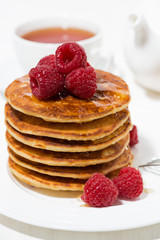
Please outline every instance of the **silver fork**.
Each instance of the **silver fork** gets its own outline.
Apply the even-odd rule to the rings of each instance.
[[[143,167],[154,166],[160,166],[160,159],[154,159],[154,160],[142,165],[139,165],[139,168]]]

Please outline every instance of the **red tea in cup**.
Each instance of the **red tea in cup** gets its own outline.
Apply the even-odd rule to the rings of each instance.
[[[45,43],[62,43],[70,41],[79,41],[87,39],[93,37],[95,34],[89,31],[81,29],[75,28],[66,28],[54,27],[52,28],[46,28],[33,31],[27,33],[21,36],[24,39],[36,42]]]

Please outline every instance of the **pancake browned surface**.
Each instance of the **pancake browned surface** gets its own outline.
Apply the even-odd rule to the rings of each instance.
[[[33,171],[29,169],[24,168],[17,164],[10,158],[9,159],[9,163],[8,161],[10,171],[11,171],[13,175],[17,177],[21,181],[33,186],[37,187],[42,188],[53,190],[60,190],[79,191],[83,191],[86,180],[82,179],[67,178],[59,177],[55,177],[43,174]],[[117,169],[109,174],[110,178],[116,177],[119,172]]]
[[[129,148],[127,148],[119,157],[107,163],[101,164],[85,167],[63,167],[51,166],[43,164],[33,162],[21,157],[13,152],[11,149],[8,149],[10,158],[17,164],[25,168],[44,174],[54,176],[72,178],[82,179],[86,179],[90,178],[93,174],[97,172],[106,175],[113,171],[123,167],[130,163],[132,156],[131,152]]]
[[[6,122],[7,129],[10,134],[17,140],[27,145],[37,148],[55,151],[66,152],[80,152],[95,151],[103,149],[109,146],[110,145],[115,143],[127,135],[131,129],[132,126],[129,118],[124,124],[115,131],[109,135],[103,138],[95,140],[96,141],[70,141],[45,137],[34,136],[20,133],[10,126],[8,122]]]
[[[10,158],[9,159],[9,163],[8,161],[10,171],[11,171],[13,175],[23,182],[36,187],[49,189],[54,190],[62,190],[79,191],[83,191],[85,180],[81,179],[66,178],[49,176],[50,175],[41,174],[31,170],[24,168],[17,164]]]
[[[32,161],[53,166],[75,166],[80,167],[92,165],[109,162],[110,161],[120,156],[128,144],[129,142],[129,134],[125,137],[116,143],[102,150],[91,152],[73,153],[61,152],[57,152],[39,149],[35,148],[25,145],[22,143],[13,138],[7,131],[6,133],[6,137],[9,147],[18,155],[31,161]]]
[[[113,74],[98,70],[96,70],[97,76],[97,91],[92,98],[87,100],[83,99],[79,99],[70,95],[63,97],[59,96],[45,101],[40,101],[35,97],[32,94],[29,82],[29,77],[25,76],[16,80],[9,85],[6,90],[5,95],[8,101],[13,108],[28,115],[38,117],[50,122],[85,122],[90,121],[104,117],[110,114],[113,114],[124,109],[128,106],[130,99],[129,89],[127,85],[121,78],[114,75]]]
[[[90,122],[84,123],[65,123],[47,122],[40,118],[35,117],[24,114],[14,109],[7,103],[5,107],[5,115],[6,119],[13,128],[22,133],[40,136],[44,136],[69,140],[95,140],[104,137],[108,135],[117,129],[125,123],[129,116],[129,111],[126,109],[111,115]]]

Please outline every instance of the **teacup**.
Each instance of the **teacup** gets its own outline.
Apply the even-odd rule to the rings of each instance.
[[[54,54],[56,50],[60,43],[44,43],[36,42],[24,39],[22,36],[27,33],[33,31],[40,29],[55,27],[72,28],[83,29],[91,32],[95,35],[87,39],[83,40],[77,42],[86,50],[88,61],[93,67],[99,68],[103,68],[104,62],[104,57],[101,56],[102,38],[102,32],[101,27],[94,23],[84,20],[61,17],[57,17],[50,19],[46,19],[36,20],[22,24],[15,29],[14,36],[14,42],[17,55],[21,65],[26,72],[28,72],[30,68],[34,67],[41,58],[45,56],[50,54]]]

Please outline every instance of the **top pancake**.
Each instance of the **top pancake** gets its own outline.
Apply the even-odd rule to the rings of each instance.
[[[97,90],[93,97],[89,99],[80,99],[70,95],[54,97],[44,101],[38,99],[32,95],[31,89],[29,83],[29,77],[27,76],[17,79],[8,86],[6,90],[5,95],[8,101],[13,108],[28,115],[38,117],[50,122],[86,122],[101,118],[114,113],[120,111],[128,106],[130,99],[129,89],[127,85],[121,78],[109,73],[100,70],[96,70],[97,78]]]

